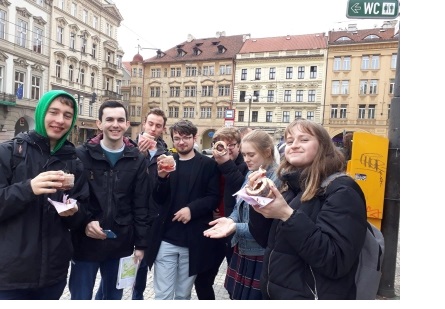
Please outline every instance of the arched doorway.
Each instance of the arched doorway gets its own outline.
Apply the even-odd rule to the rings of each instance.
[[[26,118],[24,117],[20,117],[16,123],[15,126],[15,131],[14,135],[15,137],[18,133],[25,132],[29,131],[30,127],[28,122]]]
[[[212,144],[213,136],[215,132],[215,129],[209,129],[205,131],[204,130],[202,137],[201,149],[203,149],[210,148]]]

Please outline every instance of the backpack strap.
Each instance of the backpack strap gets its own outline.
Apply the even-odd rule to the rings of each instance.
[[[22,160],[24,160],[25,154],[26,156],[27,143],[25,143],[23,139],[19,138],[13,138],[13,149],[11,159],[11,170],[14,171],[15,169]]]

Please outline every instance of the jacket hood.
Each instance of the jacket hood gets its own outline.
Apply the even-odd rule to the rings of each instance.
[[[52,90],[47,92],[42,96],[37,105],[35,111],[35,131],[43,137],[47,137],[47,133],[45,127],[45,116],[48,109],[50,105],[54,99],[60,96],[64,96],[70,98],[74,102],[73,109],[73,117],[71,125],[69,129],[64,136],[61,137],[54,148],[50,153],[53,154],[62,147],[69,134],[73,128],[76,122],[77,116],[77,103],[74,97],[70,94],[62,90]]]

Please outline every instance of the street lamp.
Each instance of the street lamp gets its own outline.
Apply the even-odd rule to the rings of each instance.
[[[250,127],[251,113],[251,107],[252,99],[255,100],[258,98],[255,96],[250,95],[246,95],[246,99],[247,97],[249,101],[248,110],[248,123],[247,127]]]

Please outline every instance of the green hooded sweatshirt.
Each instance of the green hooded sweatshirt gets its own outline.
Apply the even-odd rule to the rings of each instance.
[[[72,123],[70,128],[64,136],[59,140],[54,148],[50,153],[53,154],[62,147],[74,125],[75,125],[77,117],[77,103],[74,97],[70,94],[62,90],[50,90],[43,95],[39,101],[36,107],[35,112],[35,131],[40,135],[44,137],[48,137],[45,127],[45,119],[46,113],[50,105],[54,99],[60,96],[65,96],[73,100],[74,104],[73,109],[73,116]]]

